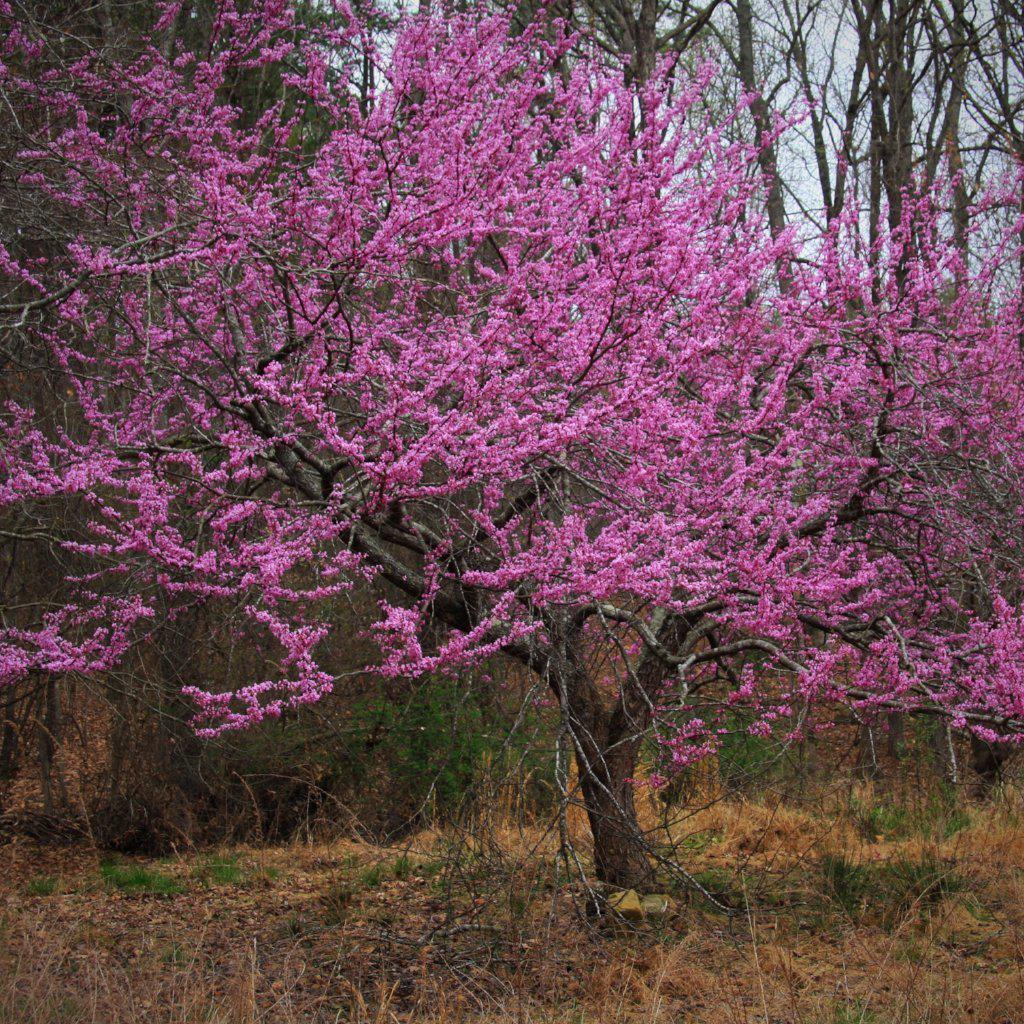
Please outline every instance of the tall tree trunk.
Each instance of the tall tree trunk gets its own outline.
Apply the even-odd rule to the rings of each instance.
[[[935,721],[932,733],[932,741],[935,762],[939,769],[946,784],[953,786],[959,785],[960,779],[960,772],[952,730],[947,719],[941,718]]]
[[[611,708],[584,660],[583,619],[570,619],[552,625],[551,634],[558,634],[552,658],[547,667],[550,685],[555,692],[574,751],[580,789],[593,837],[595,870],[599,881],[622,888],[645,888],[654,874],[637,817],[632,783],[644,730],[650,722],[649,716],[637,718],[626,709],[622,698]]]
[[[654,867],[636,810],[634,781],[643,739],[652,722],[652,696],[659,691],[666,672],[660,660],[652,654],[641,658],[637,665],[623,665],[624,677],[614,694],[604,693],[584,663],[581,623],[564,628],[558,654],[549,668],[575,752],[581,793],[593,837],[596,876],[600,881],[620,888],[648,889],[654,881]],[[679,617],[665,618],[657,632],[661,646],[675,650],[685,638],[689,625]]]
[[[593,838],[596,876],[602,882],[622,888],[645,889],[653,881],[653,869],[636,812],[633,784],[643,732],[649,722],[627,722],[623,716],[602,706],[596,689],[589,679],[575,688],[576,702],[570,704],[569,715],[581,790]]]
[[[880,769],[877,754],[877,743],[873,726],[867,723],[861,723],[858,729],[858,745],[857,770],[862,779],[866,781],[876,781],[880,775]]]
[[[61,730],[61,714],[59,684],[55,678],[49,677],[44,686],[42,696],[42,704],[36,726],[40,775],[44,812],[48,815],[56,814],[57,802],[54,796],[54,778],[62,803],[66,805],[67,801],[63,778],[60,767],[56,762],[56,758]]]
[[[769,139],[772,126],[771,113],[763,96],[756,67],[753,10],[750,0],[737,0],[735,7],[737,23],[738,51],[738,70],[744,90],[755,95],[750,107],[753,120],[759,167],[766,180],[768,192],[766,199],[766,207],[772,238],[778,237],[786,226],[785,203],[777,163],[777,145]],[[788,288],[789,278],[787,272],[780,280],[781,285]]]

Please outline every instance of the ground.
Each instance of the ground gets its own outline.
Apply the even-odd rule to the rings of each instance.
[[[983,807],[930,807],[912,812],[863,790],[832,813],[750,801],[718,801],[671,826],[689,870],[732,911],[714,910],[676,881],[672,913],[638,927],[588,918],[578,879],[568,880],[550,828],[506,822],[479,830],[427,829],[390,849],[352,840],[191,852],[164,858],[139,858],[13,839],[0,849],[0,1023],[193,1024],[431,1021],[722,1024],[1022,1024],[1024,1020],[1024,805],[1012,792]],[[569,825],[585,857],[580,822]]]

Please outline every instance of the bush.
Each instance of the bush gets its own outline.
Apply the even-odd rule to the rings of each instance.
[[[545,743],[534,743],[540,723],[532,717],[513,735],[499,696],[454,680],[425,681],[400,700],[379,693],[355,701],[346,715],[351,743],[335,752],[324,767],[348,790],[347,801],[365,823],[376,823],[373,831],[393,836],[425,819],[450,820],[465,802],[478,796],[485,779],[500,778],[517,767],[527,789],[527,797],[536,806],[552,798],[551,768],[544,753]]]

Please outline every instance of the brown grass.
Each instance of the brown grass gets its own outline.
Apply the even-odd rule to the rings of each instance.
[[[427,829],[400,849],[347,841],[269,849],[238,848],[221,854],[232,866],[228,882],[209,881],[209,854],[158,862],[142,859],[129,863],[176,880],[185,891],[171,895],[119,889],[101,877],[97,853],[16,842],[0,848],[0,1024],[320,1024],[324,1022],[526,1024],[1020,1024],[1024,1021],[1024,812],[1012,792],[991,807],[969,810],[966,825],[950,836],[913,833],[877,840],[847,814],[750,801],[718,802],[667,827],[683,845],[688,869],[749,897],[747,910],[728,918],[683,895],[667,922],[632,933],[596,932],[577,916],[571,887],[558,867],[555,831],[489,822],[486,839],[470,856],[447,830]],[[823,873],[827,858],[839,856],[862,888],[842,898]],[[915,878],[916,865],[943,879],[942,888],[899,894],[900,878]],[[585,831],[574,818],[571,832],[585,856]],[[653,803],[643,811],[650,821],[658,810]]]

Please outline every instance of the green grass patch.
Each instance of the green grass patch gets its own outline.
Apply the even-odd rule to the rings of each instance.
[[[926,804],[920,809],[918,816],[920,833],[925,837],[940,840],[949,839],[971,824],[970,816],[958,802],[956,791],[950,786],[944,786],[937,791],[930,794]]]
[[[928,794],[926,799],[915,801],[911,807],[885,799],[868,801],[854,797],[849,804],[850,817],[860,833],[871,842],[880,839],[901,839],[916,835],[925,839],[939,841],[950,838],[971,824],[970,816],[958,802],[956,792],[947,786]]]
[[[833,1009],[831,1018],[827,1020],[827,1024],[882,1024],[882,1019],[873,1011],[858,1000],[854,1003],[838,1006]]]
[[[403,854],[396,859],[391,865],[391,874],[394,879],[399,880],[406,880],[412,876],[415,872],[416,863],[407,855]]]
[[[358,878],[362,888],[374,890],[380,887],[384,882],[390,878],[390,873],[388,866],[385,862],[380,862],[365,869],[359,873]]]
[[[820,860],[824,893],[851,918],[857,917],[871,892],[874,881],[871,870],[863,865],[857,864],[840,854],[828,854]]]
[[[161,962],[167,965],[180,967],[185,965],[189,958],[183,946],[177,942],[172,942],[169,946],[164,949],[160,955]]]
[[[279,877],[280,873],[275,867],[244,864],[236,855],[215,855],[203,859],[192,868],[191,875],[205,886],[211,887],[267,885]]]
[[[943,823],[942,838],[947,839],[951,838],[959,832],[968,827],[971,823],[970,817],[966,812],[961,809],[957,808],[947,815]]]
[[[844,915],[855,921],[870,917],[887,927],[893,925],[910,913],[925,915],[944,898],[965,891],[969,883],[953,869],[934,856],[926,856],[920,859],[901,858],[887,863],[856,863],[840,854],[831,854],[823,857],[820,863],[822,893],[831,906],[840,908]]]
[[[409,854],[402,854],[393,859],[379,861],[359,869],[359,860],[355,857],[346,857],[340,864],[349,872],[338,877],[322,895],[321,900],[325,916],[329,923],[340,924],[344,922],[352,905],[361,893],[374,891],[393,881],[424,880],[430,879],[435,889],[442,881],[437,877],[443,872],[443,864],[432,860],[421,860]]]
[[[158,871],[148,869],[141,865],[124,863],[120,861],[104,861],[100,866],[100,874],[106,884],[126,893],[171,896],[185,892],[185,887],[178,879]]]
[[[722,832],[718,829],[706,829],[691,833],[685,837],[677,844],[679,848],[693,854],[699,854],[704,852],[712,846],[720,842],[722,838]]]
[[[324,894],[321,901],[324,908],[324,917],[329,925],[340,925],[345,922],[353,902],[360,891],[358,885],[348,878],[333,884]]]
[[[888,902],[892,909],[904,913],[916,907],[925,911],[944,898],[964,891],[968,886],[966,880],[954,870],[934,857],[926,857],[918,861],[902,859],[887,864],[880,870],[880,879],[889,897]]]
[[[906,809],[890,802],[880,801],[867,804],[855,798],[850,803],[851,816],[859,831],[868,840],[899,838],[907,836],[912,830],[911,817]]]
[[[251,880],[267,885],[276,880],[280,877],[280,870],[272,866],[259,866],[252,869],[250,876]]]
[[[237,857],[231,856],[215,856],[203,860],[193,868],[192,874],[206,886],[235,886],[244,884],[249,880],[247,872],[239,862]]]
[[[712,867],[692,874],[692,879],[719,903],[732,908],[742,908],[747,904],[742,884],[742,879],[738,879],[735,874],[727,870]],[[714,904],[708,904],[704,894],[682,880],[674,880],[671,888],[674,894],[684,897],[695,905],[703,906],[714,911],[718,909]]]
[[[381,861],[370,866],[359,873],[358,879],[363,888],[373,890],[392,880],[406,880],[417,873],[418,865],[407,855],[403,854],[394,860],[388,861]]]
[[[40,897],[47,897],[56,893],[59,887],[59,880],[56,876],[48,875],[38,876],[29,880],[26,886],[26,891],[28,895]]]

